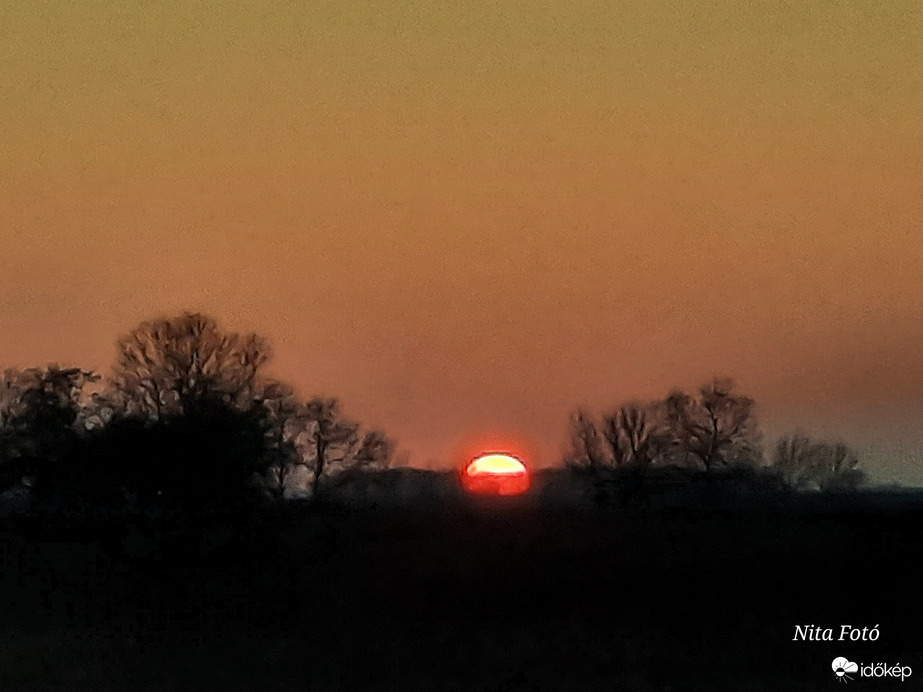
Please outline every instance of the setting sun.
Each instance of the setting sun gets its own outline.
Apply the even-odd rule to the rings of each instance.
[[[530,485],[529,472],[521,461],[510,455],[501,453],[490,453],[477,457],[466,468],[463,475],[464,484],[467,490],[475,493],[501,495],[518,495],[527,491]]]

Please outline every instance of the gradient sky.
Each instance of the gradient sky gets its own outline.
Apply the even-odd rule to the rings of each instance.
[[[579,404],[599,412],[630,398],[662,397],[672,386],[694,387],[715,374],[731,374],[757,402],[767,441],[795,426],[851,441],[879,480],[923,483],[923,8],[917,0],[714,2],[474,0],[465,3],[320,1],[239,3],[0,0],[0,364],[68,363],[108,370],[117,336],[145,319],[186,309],[208,312],[229,329],[258,331],[275,345],[271,372],[292,382],[302,395],[337,395],[348,414],[391,432],[414,465],[448,466],[471,447],[515,439],[540,467],[559,460],[569,412]]]

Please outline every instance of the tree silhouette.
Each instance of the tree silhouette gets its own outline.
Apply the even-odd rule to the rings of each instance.
[[[774,452],[772,465],[780,474],[784,483],[790,488],[802,489],[814,486],[823,491],[842,490],[853,490],[865,481],[865,474],[859,467],[859,461],[855,452],[844,442],[815,441],[801,431],[781,437],[777,442]]]
[[[382,469],[389,466],[394,453],[395,445],[382,431],[372,430],[364,434],[355,456],[355,465],[362,468],[377,469]]]
[[[0,384],[0,491],[27,477],[37,478],[36,493],[43,508],[69,511],[130,511],[147,517],[178,516],[192,517],[238,510],[258,494],[281,499],[301,466],[313,473],[311,487],[317,495],[325,476],[347,469],[383,468],[390,464],[395,446],[382,431],[361,431],[359,424],[342,417],[337,399],[315,398],[303,404],[288,385],[262,377],[261,368],[269,356],[266,342],[255,334],[224,333],[211,317],[187,312],[179,316],[145,322],[117,340],[118,354],[107,389],[86,396],[84,384],[100,380],[96,373],[53,365],[46,369],[6,370]]]
[[[371,431],[361,436],[359,424],[342,418],[338,401],[333,398],[316,397],[307,402],[305,409],[309,423],[308,437],[311,448],[310,466],[312,473],[311,492],[317,498],[322,491],[322,479],[333,471],[345,470],[349,468],[380,468],[388,465],[393,451],[393,444],[381,431]]]
[[[79,434],[75,423],[81,414],[83,389],[86,384],[98,381],[100,377],[96,373],[78,368],[64,368],[54,363],[46,368],[10,369],[4,372],[0,384],[0,465],[3,486],[28,478],[54,473],[76,444]]]
[[[565,458],[565,463],[569,468],[599,471],[608,465],[601,436],[597,426],[591,415],[582,409],[578,409],[571,415],[570,424],[570,449]]]
[[[118,353],[109,390],[95,397],[92,406],[83,415],[83,423],[90,432],[86,443],[74,457],[61,491],[84,503],[123,504],[147,512],[181,511],[187,514],[232,510],[247,498],[257,477],[265,476],[266,466],[281,459],[286,441],[284,430],[287,399],[276,387],[264,384],[258,370],[269,356],[265,341],[254,334],[242,335],[222,332],[212,318],[187,312],[179,317],[144,322],[118,341]],[[273,430],[282,426],[281,445]]]
[[[118,355],[112,374],[113,395],[126,413],[143,415],[155,420],[164,416],[182,413],[207,398],[219,398],[235,408],[246,410],[259,395],[258,369],[268,360],[269,352],[267,342],[254,334],[223,333],[211,317],[187,312],[182,316],[145,322],[118,340]]]
[[[718,466],[751,462],[759,456],[759,438],[754,411],[754,399],[733,392],[734,384],[730,378],[715,378],[700,389],[698,398],[677,390],[671,392],[663,403],[664,418],[673,446],[686,461],[694,457],[709,471]]]
[[[656,455],[657,436],[660,431],[655,406],[644,406],[633,402],[622,405],[615,412],[603,417],[604,434],[616,467],[631,466],[643,469],[652,462]]]
[[[279,382],[272,382],[262,388],[261,404],[264,412],[263,418],[266,442],[263,452],[266,457],[266,486],[270,494],[278,500],[282,500],[290,478],[307,457],[312,421],[307,406],[298,401],[291,387]]]

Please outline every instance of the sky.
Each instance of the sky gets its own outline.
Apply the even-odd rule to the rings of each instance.
[[[301,396],[337,395],[348,415],[390,432],[411,465],[439,468],[458,466],[473,448],[515,446],[538,467],[561,459],[569,413],[579,405],[601,414],[626,400],[659,398],[675,387],[693,389],[715,375],[731,375],[756,402],[768,449],[776,435],[798,428],[853,443],[876,480],[923,485],[923,128],[923,6],[915,0],[861,1],[471,0],[465,3],[324,1],[268,2],[0,0],[0,365],[63,363],[107,371],[115,357],[114,340],[145,319],[192,310],[213,315],[227,330],[259,332],[274,345],[270,373],[292,383]]]

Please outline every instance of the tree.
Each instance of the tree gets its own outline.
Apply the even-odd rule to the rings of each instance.
[[[107,473],[132,501],[158,512],[170,506],[188,513],[234,508],[247,497],[256,478],[265,477],[267,464],[280,463],[287,440],[285,432],[288,398],[276,385],[264,383],[259,370],[270,354],[266,342],[255,334],[223,333],[213,318],[187,312],[181,316],[145,322],[118,340],[118,353],[109,390],[95,400],[95,412],[87,417],[88,426],[98,430],[80,459],[88,475]],[[273,432],[281,428],[281,439]]]
[[[316,397],[306,403],[305,409],[309,423],[308,439],[312,448],[310,462],[313,477],[311,485],[312,494],[316,497],[320,496],[322,479],[333,471],[340,471],[349,468],[370,468],[387,466],[393,451],[393,443],[381,432],[373,431],[360,435],[360,424],[342,418],[338,401],[333,398]]]
[[[243,410],[250,408],[259,392],[259,369],[269,358],[269,349],[264,339],[254,334],[223,333],[211,317],[186,312],[182,316],[145,322],[118,340],[118,357],[113,369],[112,381],[114,397],[128,414],[137,414],[156,420],[166,415],[180,414],[208,398],[219,398],[233,407]]]
[[[45,368],[11,369],[4,372],[0,381],[0,469],[3,476],[2,485],[7,486],[23,478],[52,473],[72,450],[79,436],[75,423],[81,414],[83,389],[86,384],[98,381],[100,377],[96,373],[78,368],[63,368],[56,363]]]
[[[570,424],[571,448],[565,459],[566,465],[572,468],[583,468],[598,471],[606,467],[607,463],[602,440],[597,426],[591,415],[582,409],[577,409],[571,416]]]
[[[311,431],[312,421],[306,405],[298,401],[290,387],[279,382],[272,382],[263,388],[261,398],[266,440],[264,451],[266,458],[266,484],[270,494],[278,500],[282,500],[290,478],[308,455],[306,449]]]
[[[382,431],[374,430],[365,433],[359,446],[355,459],[355,465],[362,468],[381,469],[388,467],[393,457],[395,445]]]
[[[798,431],[778,439],[774,453],[772,465],[779,473],[787,486],[794,489],[801,489],[815,487],[823,491],[844,490],[853,490],[865,481],[865,474],[859,467],[859,461],[855,452],[844,442],[815,441],[802,432]]]
[[[727,378],[715,378],[700,389],[698,397],[693,397],[679,390],[672,391],[663,402],[664,418],[674,448],[687,460],[694,457],[709,471],[718,466],[749,463],[759,457],[759,435],[754,411],[755,403],[751,398],[734,393],[734,382]]]
[[[616,467],[631,466],[643,469],[652,462],[656,455],[656,444],[659,427],[654,406],[644,406],[633,402],[622,405],[615,412],[603,417],[604,435]]]

